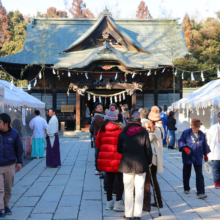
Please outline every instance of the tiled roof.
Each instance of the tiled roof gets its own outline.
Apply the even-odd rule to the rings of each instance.
[[[87,35],[97,27],[100,20],[94,19],[67,19],[69,18],[50,19],[38,18],[33,20],[33,24],[28,24],[27,29],[27,34],[23,50],[19,53],[9,56],[0,58],[0,63],[28,64],[33,63],[41,63],[42,58],[36,53],[40,48],[40,43],[42,43],[42,35],[40,29],[45,22],[46,22],[48,29],[45,33],[51,37],[43,46],[45,49],[47,56],[44,62],[49,65],[54,65],[57,67],[74,68],[85,65],[89,62],[85,62],[86,58],[90,56],[90,62],[92,62],[90,55],[93,54],[94,60],[102,59],[106,60],[111,59],[117,59],[117,55],[109,55],[103,54],[97,55],[101,48],[86,49],[84,50],[67,53],[62,53],[68,48],[78,43],[81,39]],[[176,19],[171,20],[149,19],[114,19],[116,20],[111,19],[117,27],[117,29],[133,43],[150,53],[148,54],[137,52],[126,51],[122,49],[116,49],[122,56],[121,62],[126,64],[131,67],[135,68],[139,67],[145,69],[157,67],[159,65],[172,65],[172,58],[164,56],[163,52],[166,48],[160,39],[165,35],[167,30],[166,28],[168,24],[172,23],[176,26],[179,36],[182,40],[179,49],[180,53],[177,57],[181,57],[187,53],[187,49],[185,43],[183,33],[182,26],[178,24],[178,20]]]

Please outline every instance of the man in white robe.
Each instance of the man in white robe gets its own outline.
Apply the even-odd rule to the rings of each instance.
[[[40,116],[40,112],[39,110],[35,110],[35,117],[30,121],[29,126],[32,131],[33,129],[32,147],[31,153],[31,157],[37,157],[35,158],[44,157],[44,137],[44,132],[47,127],[47,123],[45,119]]]
[[[209,158],[212,162],[212,166],[213,178],[216,190],[220,188],[220,111],[218,114],[218,118],[219,122],[211,127],[208,132],[207,134],[208,144],[210,148],[211,151],[208,156]]]
[[[46,136],[47,142],[47,147],[46,162],[46,166],[49,167],[54,167],[61,166],[60,153],[60,147],[58,133],[59,123],[57,118],[55,114],[56,114],[55,110],[51,108],[49,111],[49,115],[51,118],[48,124],[47,131],[47,138]]]

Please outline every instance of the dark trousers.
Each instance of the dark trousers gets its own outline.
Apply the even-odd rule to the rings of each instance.
[[[94,141],[95,153],[95,164],[96,170],[98,170],[98,166],[97,163],[98,157],[100,150],[100,149],[96,147],[95,143],[95,139]]]
[[[113,194],[117,194],[118,182],[118,178],[116,174],[114,181],[112,192]],[[107,192],[108,177],[107,173],[105,171],[104,174],[104,188],[106,191]]]
[[[150,182],[152,186],[152,184],[151,180],[150,175],[151,174],[147,173],[145,178],[144,195],[144,199],[143,208],[150,209],[151,207],[151,197],[150,186]],[[161,198],[161,193],[158,181],[157,180],[157,166],[153,165],[152,164],[151,170],[153,181],[155,188],[156,193],[159,206],[163,206],[162,197]],[[156,203],[155,194],[154,196],[154,200]]]
[[[214,183],[220,183],[220,160],[213,160],[212,163],[212,167],[213,177]]]
[[[202,165],[199,165],[193,164],[196,175],[196,181],[197,195],[199,194],[203,194],[205,193],[204,178],[202,172]],[[184,191],[189,191],[190,189],[189,182],[191,175],[192,164],[183,164],[183,177]]]
[[[106,172],[108,178],[107,187],[107,201],[111,201],[112,200],[112,196],[113,186],[116,175],[117,175],[118,181],[117,192],[116,197],[116,201],[118,201],[122,200],[122,197],[124,189],[123,178],[123,174],[120,172],[115,173],[111,172]]]

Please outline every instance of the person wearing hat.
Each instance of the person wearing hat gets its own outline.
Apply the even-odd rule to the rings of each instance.
[[[216,190],[220,188],[220,111],[218,114],[218,123],[212,126],[211,127],[208,132],[207,137],[208,141],[208,145],[210,146],[211,151],[208,156],[209,158],[212,162],[212,166],[213,178]]]
[[[123,180],[123,174],[120,172],[118,172],[119,164],[120,164],[121,156],[117,151],[118,138],[124,127],[123,124],[118,122],[118,114],[115,108],[115,106],[111,106],[109,110],[107,111],[105,120],[102,125],[96,137],[96,145],[98,149],[100,149],[97,162],[99,170],[106,172],[107,178],[107,197],[106,210],[114,209],[116,211],[124,211],[124,207],[122,197],[124,189]],[[115,204],[112,196],[113,186],[116,175],[118,180],[117,189],[116,200]]]
[[[197,197],[200,199],[206,198],[207,196],[205,192],[204,178],[202,172],[202,165],[203,157],[205,161],[208,161],[208,153],[210,153],[210,149],[206,141],[206,140],[205,136],[203,132],[199,130],[201,125],[202,125],[201,121],[198,119],[192,119],[191,126],[191,128],[184,131],[183,132],[178,142],[179,148],[179,149],[182,153],[183,167],[183,177],[184,193],[189,195],[190,191],[189,180],[190,180],[192,164],[193,164],[196,175],[196,179]]]
[[[119,136],[117,149],[118,153],[122,154],[120,165],[118,170],[123,173],[123,178],[125,194],[125,219],[140,219],[142,215],[143,204],[144,190],[145,177],[149,172],[149,168],[152,164],[152,151],[150,143],[149,138],[148,132],[142,127],[140,119],[140,113],[137,111],[132,113],[132,115],[128,122],[128,123]],[[135,206],[134,203],[134,187],[135,189]]]
[[[153,154],[151,171],[156,194],[159,206],[161,209],[163,206],[162,198],[161,196],[161,192],[158,181],[157,180],[157,172],[163,173],[163,141],[164,131],[162,122],[160,116],[160,111],[158,107],[157,106],[153,106],[150,113],[148,117],[149,121],[149,123],[144,125],[144,129],[145,127],[149,132],[149,137],[152,149]],[[151,208],[151,206],[157,207],[155,195],[154,193],[154,198],[155,202],[151,203],[150,181],[150,175],[146,175],[145,181],[144,200],[143,210],[149,212]]]

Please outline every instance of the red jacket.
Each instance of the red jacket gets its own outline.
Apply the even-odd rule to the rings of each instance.
[[[109,172],[118,172],[118,170],[120,162],[122,155],[117,152],[117,147],[119,135],[122,132],[123,126],[122,124],[113,122],[109,122],[105,127],[106,132],[101,132],[99,131],[96,137],[95,143],[96,143],[97,148],[100,148],[100,152],[99,152],[97,164],[98,164],[98,168],[100,171]]]

